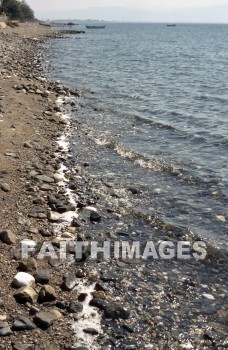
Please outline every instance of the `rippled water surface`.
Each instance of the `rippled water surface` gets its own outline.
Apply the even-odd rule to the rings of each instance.
[[[52,76],[60,80],[65,84],[84,91],[83,97],[79,99],[75,118],[87,133],[96,150],[96,160],[91,159],[93,165],[90,170],[93,174],[111,182],[119,188],[126,189],[133,186],[139,190],[140,196],[136,196],[134,211],[151,216],[155,215],[165,222],[181,227],[187,228],[200,236],[206,237],[217,246],[224,248],[227,235],[227,191],[228,173],[227,168],[228,136],[228,25],[179,25],[170,28],[163,24],[108,24],[104,30],[87,30],[85,35],[73,36],[52,42],[49,60],[52,68]],[[91,151],[84,146],[84,151],[88,158]],[[71,141],[77,144],[75,135]],[[79,151],[75,147],[75,155]]]

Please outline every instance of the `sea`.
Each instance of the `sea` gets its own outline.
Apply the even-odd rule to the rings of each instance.
[[[62,39],[51,40],[48,44],[48,64],[51,77],[72,88],[81,91],[81,96],[77,98],[77,105],[72,117],[88,140],[88,144],[82,140],[80,145],[78,133],[74,132],[70,138],[72,156],[90,162],[89,171],[92,177],[101,179],[104,184],[110,184],[121,193],[127,194],[121,204],[135,216],[151,218],[155,217],[164,223],[173,227],[184,229],[205,240],[222,251],[227,252],[227,238],[228,228],[227,221],[228,171],[227,167],[228,147],[228,25],[204,24],[178,24],[172,27],[165,24],[137,23],[106,23],[105,29],[86,29],[85,24],[81,23],[71,29],[85,30],[85,34],[69,35]]]

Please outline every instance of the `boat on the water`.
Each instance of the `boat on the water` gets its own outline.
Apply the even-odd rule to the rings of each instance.
[[[103,29],[107,26],[103,25],[99,25],[101,26],[97,25],[86,25],[86,28],[89,29]]]
[[[167,24],[168,27],[175,27],[177,25],[175,24]]]

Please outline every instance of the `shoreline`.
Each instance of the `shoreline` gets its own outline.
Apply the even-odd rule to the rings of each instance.
[[[36,25],[22,25],[18,28],[1,30],[1,50],[2,54],[0,59],[1,81],[0,86],[2,111],[1,116],[1,141],[0,145],[1,177],[1,189],[0,193],[3,204],[1,211],[1,258],[3,279],[1,285],[0,333],[1,345],[5,349],[26,349],[30,348],[43,349],[57,349],[61,343],[61,348],[70,349],[75,345],[74,333],[71,325],[73,316],[55,305],[57,299],[65,298],[66,291],[62,291],[63,275],[69,272],[67,266],[63,266],[60,272],[54,262],[43,261],[39,262],[33,258],[29,259],[23,263],[19,250],[19,240],[29,239],[38,242],[44,241],[46,236],[52,236],[51,230],[52,224],[49,215],[49,208],[45,203],[52,193],[61,189],[58,184],[58,169],[65,156],[64,152],[61,147],[57,145],[57,138],[64,134],[67,126],[57,102],[58,96],[70,95],[68,91],[57,84],[49,83],[43,75],[41,64],[42,54],[39,46],[42,41],[51,38],[60,37],[57,32],[41,28]],[[33,285],[35,297],[34,303],[27,297],[25,306],[15,301],[14,294],[17,290],[11,285],[16,273],[22,271],[34,276],[43,271],[46,277],[45,285],[42,281]],[[41,311],[53,313],[50,322],[55,324],[44,332],[40,321],[35,321],[35,315]],[[50,278],[50,295],[44,296],[45,301],[38,306],[36,299]],[[21,315],[27,318],[19,326],[15,325]],[[71,205],[63,192],[61,196],[66,205]],[[2,231],[12,238],[4,241]],[[73,292],[68,292],[68,298],[76,299]],[[44,176],[44,181],[40,180],[39,176]],[[50,179],[51,184],[46,180],[45,176]],[[53,240],[56,234],[53,229]],[[32,324],[29,329],[29,319]],[[57,177],[54,181],[55,173]]]
[[[221,278],[224,266],[203,262],[196,266],[191,262],[184,264],[177,261],[169,262],[147,262],[145,266],[137,261],[111,260],[107,262],[100,259],[95,267],[93,261],[77,262],[73,265],[52,259],[40,262],[35,257],[21,264],[16,245],[12,239],[12,244],[0,243],[3,274],[0,299],[3,303],[0,310],[0,336],[3,328],[11,329],[20,313],[33,321],[40,310],[49,312],[55,310],[55,322],[44,332],[38,324],[32,331],[15,331],[7,336],[0,338],[5,349],[17,349],[11,342],[19,341],[31,345],[31,349],[77,349],[83,342],[76,340],[77,336],[82,337],[83,332],[78,328],[82,319],[82,307],[86,310],[90,303],[89,313],[94,313],[93,318],[102,322],[102,328],[98,328],[98,335],[93,323],[86,326],[89,336],[84,346],[90,350],[95,349],[160,349],[166,346],[171,349],[207,349],[223,343],[225,331],[223,327],[225,311],[221,305],[225,286]],[[67,108],[71,114],[71,109],[66,100],[62,109],[59,104],[60,98],[71,99],[74,107],[74,97],[69,95],[71,90],[49,81],[43,76],[38,38],[59,37],[48,29],[41,29],[37,26],[28,33],[27,28],[13,38],[13,33],[5,37],[2,32],[4,49],[12,65],[12,69],[4,68],[0,56],[0,69],[3,74],[0,85],[5,96],[0,102],[4,109],[1,126],[0,160],[3,167],[0,172],[0,185],[5,184],[4,189],[0,191],[1,198],[4,204],[1,209],[1,223],[0,232],[10,230],[16,235],[15,240],[28,239],[38,242],[50,241],[58,248],[60,243],[57,237],[60,232],[63,239],[87,241],[95,238],[102,243],[107,239],[118,240],[119,231],[138,230],[133,218],[124,217],[93,191],[93,183],[87,170],[86,160],[80,164],[70,160],[68,137],[70,132],[76,131],[80,137],[79,145],[83,146],[87,142],[86,135],[72,120],[66,118]],[[10,285],[18,270],[18,266],[33,276],[40,270],[48,270],[50,277],[48,283],[55,290],[44,291],[41,283],[35,283],[34,290],[38,293],[44,294],[45,302],[23,305],[16,304],[13,295],[15,291]],[[76,214],[74,225],[59,226],[59,220],[62,216],[76,211],[76,202],[79,218]],[[101,220],[92,222],[89,218],[90,212],[98,212],[101,216]],[[65,186],[66,182],[77,202],[69,200],[69,192]],[[207,269],[214,269],[209,281],[204,274]],[[22,57],[25,68],[16,65],[15,60]],[[172,237],[168,227],[163,238]],[[214,313],[221,320],[215,325]],[[148,229],[149,225],[142,223],[141,229]],[[219,282],[214,287],[213,282],[215,275]],[[15,54],[18,41],[22,44]],[[30,68],[26,67],[29,61],[34,63]],[[8,326],[1,327],[1,322],[7,322]],[[15,29],[3,32],[15,33]],[[25,49],[27,59],[22,56]],[[202,306],[203,312],[196,309]],[[9,42],[13,47],[7,48]],[[75,323],[75,334],[72,327]]]

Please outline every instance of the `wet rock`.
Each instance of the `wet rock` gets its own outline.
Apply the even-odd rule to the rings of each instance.
[[[43,269],[43,270],[38,271],[34,276],[36,283],[43,284],[48,284],[50,279],[50,274],[48,270]]]
[[[3,184],[0,184],[0,187],[2,191],[6,192],[10,192],[11,189],[9,184],[5,183],[1,183]]]
[[[110,273],[104,273],[106,274],[102,274],[100,278],[103,282],[115,282],[119,281],[119,277],[117,275]]]
[[[126,308],[121,305],[114,304],[106,308],[104,313],[104,317],[108,319],[124,319],[124,320],[129,318],[130,317],[130,313]]]
[[[64,301],[59,301],[57,302],[56,303],[56,307],[58,307],[58,308],[63,310],[66,309],[66,302]]]
[[[31,286],[35,281],[34,277],[31,275],[25,272],[18,272],[13,279],[12,283],[14,286],[19,288],[25,286]]]
[[[78,297],[78,301],[81,302],[82,302],[87,298],[88,294],[86,293],[80,293]]]
[[[11,330],[9,325],[8,322],[0,322],[0,337],[8,336],[12,334],[13,333],[12,330]]]
[[[77,284],[77,281],[74,275],[70,274],[65,274],[63,277],[62,289],[67,291],[71,291]]]
[[[98,213],[94,211],[93,210],[90,214],[90,221],[93,222],[100,222],[101,220],[101,215]]]
[[[58,298],[57,297],[56,293],[53,287],[49,285],[44,285],[41,289],[39,293],[38,301],[41,302],[47,302],[54,301]]]
[[[28,302],[32,304],[33,304],[37,301],[38,295],[35,290],[31,287],[29,286],[25,286],[20,288],[13,294],[16,301],[23,304]]]
[[[98,335],[99,333],[96,329],[92,328],[87,328],[82,330],[84,331],[82,332],[93,335]]]
[[[93,298],[90,302],[89,304],[92,306],[99,308],[99,309],[104,311],[104,310],[108,309],[110,305],[109,304],[107,301],[101,299],[95,298]]]
[[[95,290],[98,291],[107,291],[107,287],[105,283],[99,282],[97,282],[95,286]]]
[[[7,245],[15,244],[17,243],[17,239],[16,235],[9,230],[5,230],[5,231],[0,232],[0,240],[4,243],[9,244]]]
[[[35,324],[26,317],[22,315],[19,315],[14,321],[13,325],[12,330],[16,331],[20,331],[31,330],[36,328]]]
[[[71,301],[67,307],[67,311],[70,313],[79,313],[83,311],[83,304],[80,304],[82,303],[76,301],[72,301],[72,303]]]
[[[80,221],[78,219],[74,218],[73,219],[71,223],[71,225],[74,229],[76,227],[80,227],[81,225]]]

